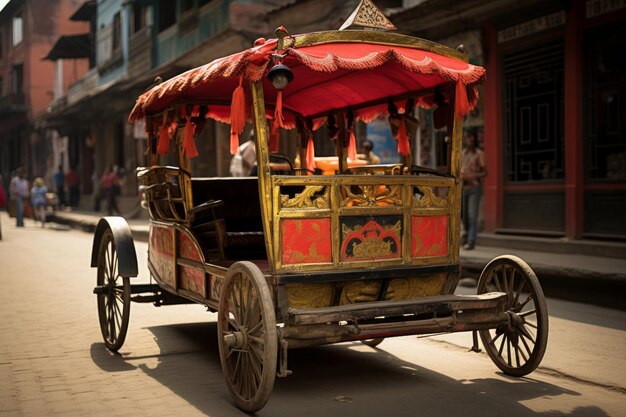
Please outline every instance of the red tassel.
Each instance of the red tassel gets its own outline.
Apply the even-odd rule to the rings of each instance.
[[[313,139],[311,135],[309,135],[306,152],[306,167],[308,171],[308,175],[312,175],[315,170],[315,159],[314,161],[315,155]]]
[[[186,157],[193,158],[198,156],[198,152],[195,144],[194,137],[194,128],[191,122],[190,117],[187,117],[186,123],[184,129],[184,143],[183,141]]]
[[[232,155],[236,154],[239,146],[239,134],[243,131],[245,124],[245,99],[244,90],[242,85],[243,77],[240,77],[240,81],[238,86],[234,91],[232,97],[230,115],[231,120],[230,143],[230,150]]]
[[[284,120],[282,110],[283,105],[282,94],[282,90],[279,90],[277,94],[275,108],[274,119],[275,123],[277,123],[279,127],[284,127]]]
[[[455,114],[457,118],[461,118],[465,116],[469,112],[470,108],[468,101],[467,93],[467,89],[459,77],[456,82],[455,105]]]
[[[398,147],[397,149],[399,154],[406,156],[410,154],[410,147],[409,140],[408,136],[406,132],[406,128],[404,118],[402,118],[399,128],[397,136],[398,142]]]
[[[169,147],[170,137],[169,126],[167,126],[167,110],[163,115],[162,123],[159,132],[159,138],[157,146],[157,153],[163,155],[167,154]]]
[[[272,126],[270,132],[269,145],[268,145],[270,153],[274,153],[278,152],[279,146],[279,142],[280,134],[278,124],[276,120],[272,121]]]
[[[356,139],[355,138],[354,132],[355,131],[351,130],[349,139],[348,154],[348,158],[353,161],[357,159]]]

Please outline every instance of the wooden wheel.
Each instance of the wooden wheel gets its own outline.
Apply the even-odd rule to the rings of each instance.
[[[271,294],[265,278],[257,266],[250,262],[237,262],[230,267],[224,281],[221,291],[218,313],[218,340],[221,364],[228,388],[238,408],[247,412],[254,412],[262,408],[267,402],[272,392],[276,373],[278,346],[275,313]]]
[[[361,340],[361,344],[362,343],[373,348],[377,346],[381,343],[383,342],[384,338],[376,338],[372,339],[369,339]]]
[[[545,298],[537,277],[531,268],[522,260],[514,256],[505,255],[493,259],[485,268],[481,274],[478,284],[477,293],[481,294],[489,292],[505,292],[508,296],[506,310],[510,317],[509,323],[503,325],[497,328],[479,331],[485,349],[495,364],[506,374],[521,377],[536,369],[543,357],[546,349],[548,336],[548,313]]]
[[[123,345],[127,333],[130,310],[130,297],[131,291],[129,278],[119,276],[118,257],[112,231],[108,228],[103,234],[99,248],[97,270],[97,286],[101,288],[97,293],[97,298],[99,322],[105,345],[111,350],[116,351]]]

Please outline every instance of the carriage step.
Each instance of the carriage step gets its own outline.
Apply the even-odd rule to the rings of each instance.
[[[469,310],[492,309],[504,304],[507,300],[507,294],[499,292],[476,295],[446,295],[430,296],[417,299],[368,302],[321,308],[288,308],[289,317],[291,324],[316,324],[344,321],[355,321],[380,317],[391,317],[412,314],[439,313],[443,314],[463,310]]]

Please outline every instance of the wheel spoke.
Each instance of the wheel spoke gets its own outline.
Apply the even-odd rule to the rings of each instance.
[[[532,336],[528,330],[523,326],[525,325],[522,325],[518,327],[520,331],[520,335],[527,338],[530,341],[535,345],[536,343],[535,338],[534,340]]]
[[[249,335],[248,338],[261,345],[263,345],[265,344],[265,340],[261,337],[260,337]]]
[[[502,357],[502,353],[504,345],[507,339],[506,335],[505,337],[504,335],[501,342],[498,351],[498,355]]]
[[[524,311],[526,312],[519,313],[517,314],[521,317],[525,317],[529,315],[536,314],[536,309],[531,309],[533,310]]]
[[[522,279],[518,288],[516,292],[514,300],[512,306],[513,304],[514,308],[516,307],[519,299],[519,297],[525,285],[526,281],[525,281],[522,276]]]
[[[259,363],[263,364],[264,362],[263,355],[263,351],[260,347],[253,343],[251,344],[249,344],[250,350],[257,358]]]
[[[525,347],[527,351],[529,356],[532,354],[532,351],[528,345],[523,335],[520,335],[520,339]],[[526,357],[525,360],[527,361]]]
[[[522,366],[520,364],[519,349],[518,345],[514,345],[515,353],[516,362],[516,366],[518,367]]]
[[[251,335],[256,335],[257,332],[262,328],[263,324],[262,318],[260,318],[258,322],[253,326],[248,329],[248,333]]]
[[[262,376],[262,369],[258,362],[254,360],[254,359],[250,354],[249,358],[251,366],[253,373],[255,385],[255,389],[257,389]]]
[[[537,330],[538,330],[538,326],[534,323],[527,321],[525,321],[524,324]]]
[[[509,366],[512,366],[512,362],[511,347],[511,341],[508,337],[507,339],[507,361]]]
[[[499,280],[498,274],[497,271],[494,271],[493,276],[493,280],[495,285],[498,292],[503,292],[500,285]]]

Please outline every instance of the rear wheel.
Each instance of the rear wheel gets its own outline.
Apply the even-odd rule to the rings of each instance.
[[[223,283],[218,313],[218,340],[221,364],[228,388],[238,408],[247,412],[255,412],[265,406],[273,389],[276,373],[278,346],[275,313],[270,291],[265,278],[257,266],[250,262],[237,262],[230,267]]]
[[[98,255],[97,278],[97,285],[100,289],[97,293],[97,298],[99,322],[105,345],[113,351],[119,350],[124,343],[128,328],[130,309],[130,295],[131,291],[129,278],[121,277],[119,273],[118,257],[114,238],[111,230],[107,229],[104,233],[100,242]]]
[[[535,273],[523,260],[514,256],[507,255],[494,258],[485,268],[481,274],[478,284],[477,293],[481,294],[489,292],[503,292],[508,295],[506,309],[510,318],[509,322],[497,328],[478,331],[486,351],[495,364],[506,374],[521,377],[535,370],[540,363],[546,350],[548,335],[548,315],[545,297]]]

